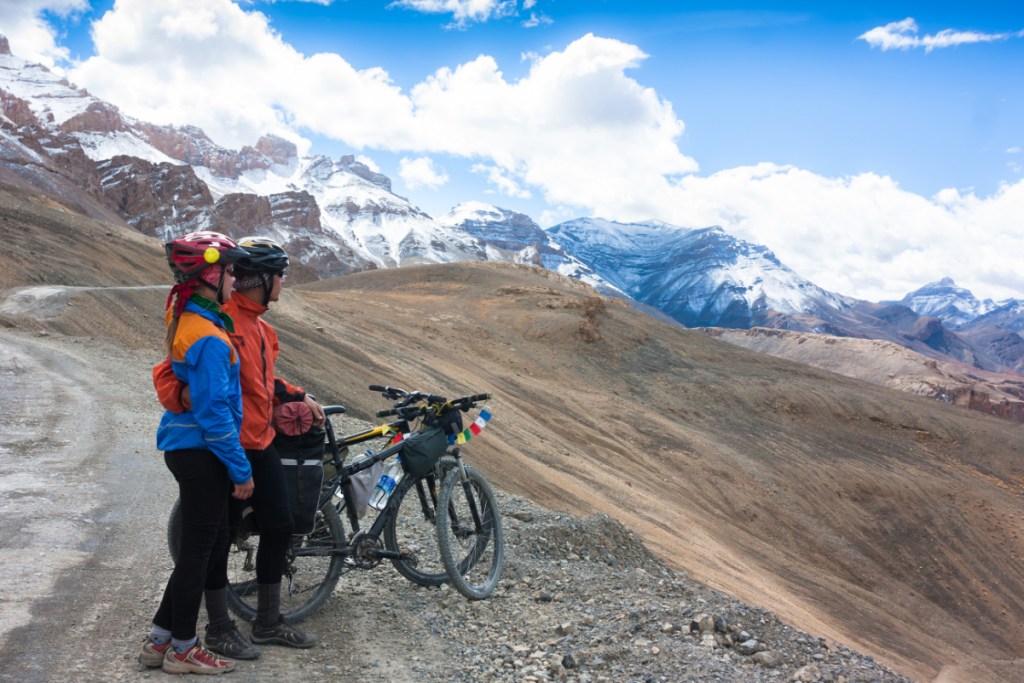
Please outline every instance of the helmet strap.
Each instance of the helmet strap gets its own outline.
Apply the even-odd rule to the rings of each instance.
[[[224,266],[220,266],[220,274],[216,291],[216,299],[218,304],[223,305],[226,301],[224,297],[224,285],[227,268]]]
[[[262,273],[260,276],[264,294],[263,299],[263,304],[265,307],[269,307],[273,286],[273,281],[274,275],[269,273]]]

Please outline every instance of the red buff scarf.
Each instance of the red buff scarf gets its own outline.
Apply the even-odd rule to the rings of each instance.
[[[194,279],[173,286],[169,294],[165,308],[170,308],[172,304],[172,299],[176,295],[174,318],[180,317],[186,303],[191,301],[198,306],[216,315],[223,323],[225,329],[230,333],[234,332],[233,320],[217,303],[202,296],[194,293],[195,288],[203,283]]]
[[[170,308],[173,300],[175,306],[174,315],[175,318],[180,317],[186,302],[190,299],[196,288],[201,284],[199,280],[192,279],[185,282],[176,284],[171,289],[166,302],[165,309]],[[173,298],[177,295],[176,302]]]

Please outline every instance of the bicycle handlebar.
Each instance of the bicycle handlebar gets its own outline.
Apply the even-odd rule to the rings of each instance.
[[[416,417],[441,410],[449,406],[466,412],[477,403],[491,399],[490,394],[484,393],[469,395],[449,400],[442,396],[430,394],[424,395],[419,392],[414,392],[411,396],[415,395],[417,400],[424,400],[426,405],[408,405],[408,399],[393,408],[375,412],[376,417],[400,416],[407,419]]]

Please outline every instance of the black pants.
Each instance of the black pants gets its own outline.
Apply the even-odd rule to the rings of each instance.
[[[232,487],[225,465],[209,450],[187,449],[165,452],[165,463],[178,482],[182,523],[182,532],[180,553],[153,621],[158,627],[170,629],[174,638],[187,641],[195,636],[199,610],[204,589],[217,590],[227,586],[228,527],[228,503]]]
[[[253,473],[254,487],[253,496],[247,501],[231,500],[233,526],[239,522],[245,508],[251,507],[259,530],[260,536],[256,559],[256,575],[258,584],[276,584],[281,582],[294,526],[286,483],[279,455],[272,445],[264,450],[246,450]]]

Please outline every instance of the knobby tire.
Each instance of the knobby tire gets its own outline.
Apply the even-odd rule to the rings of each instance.
[[[448,582],[448,575],[439,553],[436,533],[437,485],[456,464],[453,458],[443,457],[435,467],[433,474],[421,479],[423,499],[416,485],[417,481],[408,477],[400,481],[394,492],[397,502],[397,508],[387,522],[383,532],[384,547],[390,551],[411,551],[415,556],[415,562],[404,558],[392,560],[392,564],[401,575],[413,583],[425,586],[438,586]]]
[[[497,500],[486,478],[472,467],[466,466],[467,482],[462,482],[458,468],[452,469],[442,483],[438,498],[439,522],[437,526],[437,540],[442,562],[453,586],[467,598],[475,600],[488,598],[497,586],[504,563],[503,537]],[[477,530],[472,512],[473,506],[478,511],[481,525]]]

